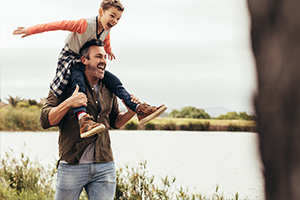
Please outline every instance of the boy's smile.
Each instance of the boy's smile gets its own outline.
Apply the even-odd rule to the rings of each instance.
[[[100,7],[99,11],[100,21],[99,28],[103,29],[108,30],[115,26],[119,21],[122,15],[123,11],[117,10],[119,9],[113,6],[108,9],[104,11]],[[101,31],[100,29],[99,31]]]

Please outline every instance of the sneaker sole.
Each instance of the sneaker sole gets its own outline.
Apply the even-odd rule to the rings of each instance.
[[[82,139],[83,138],[84,138],[92,136],[101,132],[104,130],[105,130],[106,127],[102,124],[103,125],[100,125],[92,129],[91,130],[80,135]]]
[[[139,122],[143,125],[148,122],[162,114],[167,108],[164,104],[163,106],[156,111],[150,115],[144,118]]]

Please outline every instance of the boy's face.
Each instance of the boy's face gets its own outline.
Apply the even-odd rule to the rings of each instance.
[[[102,27],[106,30],[108,30],[115,26],[119,21],[122,15],[123,11],[119,11],[116,7],[113,6],[108,9],[104,11],[103,11],[101,7],[99,10],[99,16],[101,17],[100,21],[102,25]]]

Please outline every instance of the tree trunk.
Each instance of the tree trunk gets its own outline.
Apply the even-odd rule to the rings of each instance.
[[[258,119],[258,131],[260,139],[260,148],[262,160],[265,168],[264,172],[266,183],[266,198],[269,200],[300,200],[300,2],[297,0],[248,0],[248,3],[252,25],[251,29],[252,47],[256,63],[258,83],[258,92],[255,103]]]

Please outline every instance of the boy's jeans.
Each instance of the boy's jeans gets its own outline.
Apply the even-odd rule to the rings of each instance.
[[[84,164],[72,165],[61,163],[59,164],[57,174],[57,181],[55,199],[58,200],[78,200],[83,188],[85,188],[88,195],[89,199],[106,200],[113,200],[116,188],[116,177],[115,166],[114,162],[109,162],[107,163],[102,163]]]
[[[118,97],[121,99],[123,99],[125,103],[131,110],[135,112],[136,110],[137,104],[131,101],[131,97],[129,93],[123,86],[119,78],[117,77],[113,74],[106,70],[105,71],[104,77],[102,80],[106,87]],[[81,63],[76,63],[76,65],[72,66],[71,69],[71,83],[72,91],[74,91],[77,84],[79,87],[79,92],[82,92],[86,94],[86,90],[85,86],[84,75],[85,66]],[[82,106],[81,107],[73,108],[75,114],[81,111],[87,112],[86,107]]]

